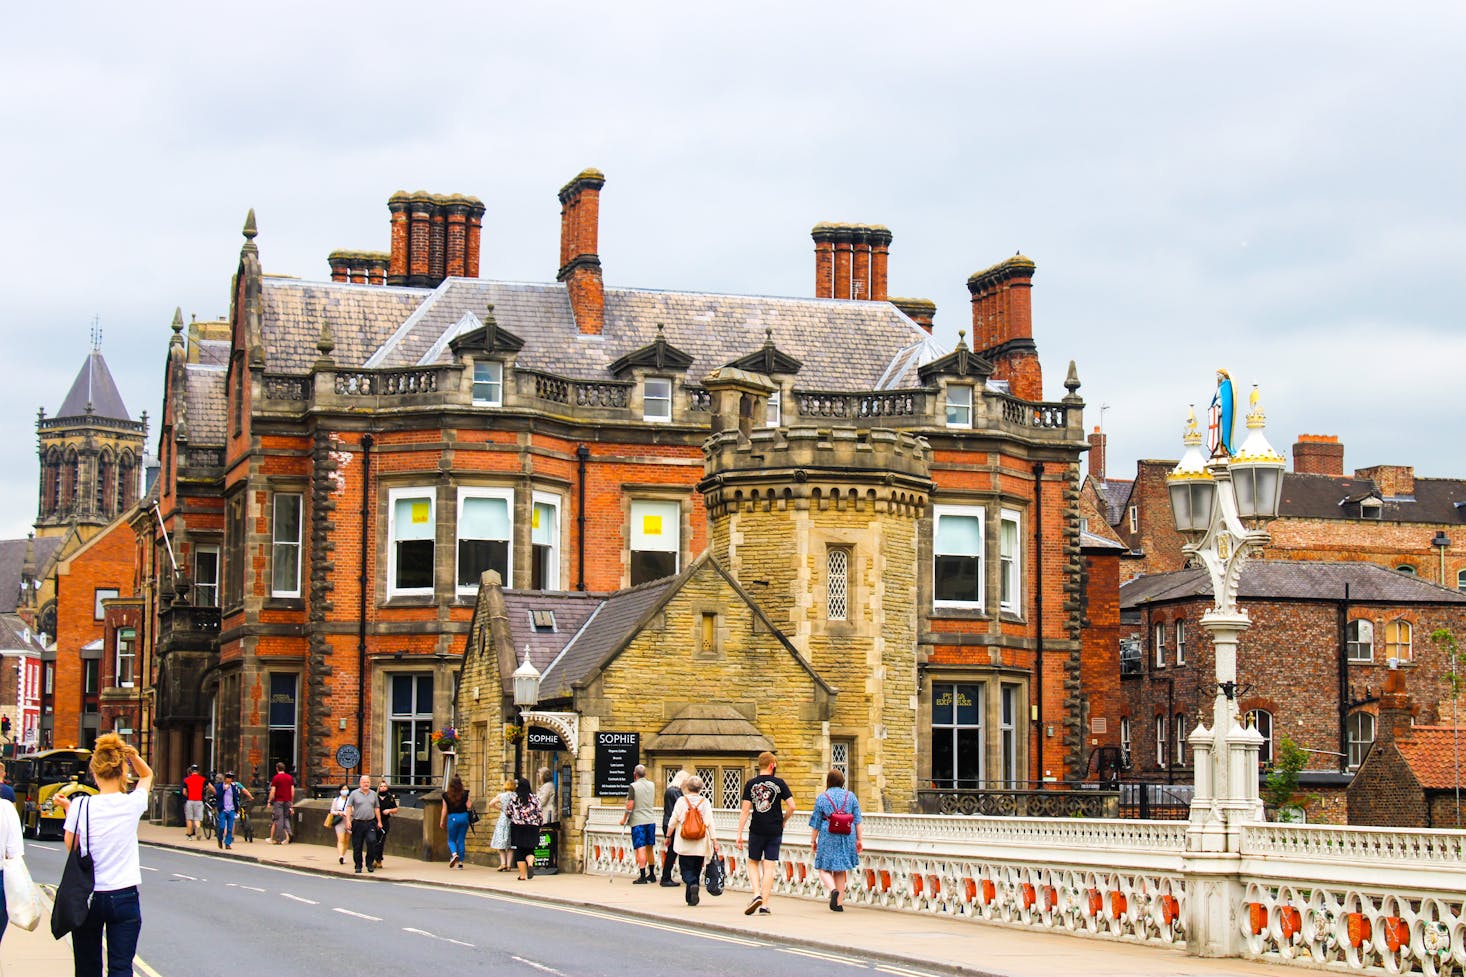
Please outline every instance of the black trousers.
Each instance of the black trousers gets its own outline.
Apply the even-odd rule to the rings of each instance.
[[[701,875],[705,859],[703,855],[685,855],[679,854],[677,857],[683,883],[687,885],[698,885],[701,881]]]
[[[354,867],[358,870],[362,869],[364,852],[369,859],[374,852],[377,829],[375,819],[357,819],[352,821],[351,829],[353,858]]]
[[[672,882],[673,869],[678,857],[673,850],[673,843],[677,834],[667,834],[664,829],[664,837],[666,848],[662,865],[661,882]]]
[[[385,847],[390,828],[390,817],[384,817],[381,827],[376,836],[376,842],[373,847],[370,858],[374,862],[383,862]]]

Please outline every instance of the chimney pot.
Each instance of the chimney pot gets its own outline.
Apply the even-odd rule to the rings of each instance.
[[[1344,475],[1343,468],[1344,447],[1335,435],[1319,435],[1301,434],[1293,447],[1294,471],[1300,474],[1316,474],[1340,477]]]
[[[1096,426],[1088,439],[1090,447],[1088,466],[1090,476],[1098,480],[1104,480],[1106,476],[1106,460],[1107,436]]]

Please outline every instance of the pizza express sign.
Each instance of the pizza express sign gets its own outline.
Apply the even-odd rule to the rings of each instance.
[[[527,731],[526,744],[529,750],[560,752],[568,748],[562,737],[553,730],[539,726],[530,726]]]

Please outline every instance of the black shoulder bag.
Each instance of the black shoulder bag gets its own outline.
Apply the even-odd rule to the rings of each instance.
[[[58,939],[80,928],[87,920],[94,888],[94,864],[90,849],[89,803],[85,800],[79,800],[85,807],[86,825],[85,836],[88,852],[82,855],[82,835],[79,831],[75,836],[56,893],[51,919],[51,929],[54,938]]]

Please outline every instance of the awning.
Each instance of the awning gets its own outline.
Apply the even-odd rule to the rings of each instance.
[[[773,743],[732,705],[699,703],[685,707],[655,735],[649,738],[646,748],[661,754],[669,753],[706,754],[732,753],[748,755],[773,750]]]

